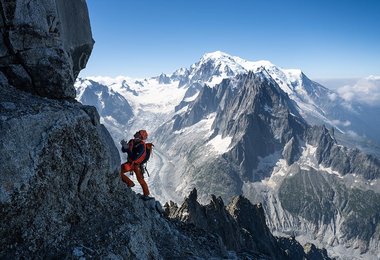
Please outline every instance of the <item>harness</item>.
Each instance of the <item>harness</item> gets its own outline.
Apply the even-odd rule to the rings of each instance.
[[[141,164],[140,167],[140,169],[143,175],[145,172],[146,172],[149,178],[150,176],[149,171],[147,169],[146,162],[145,164]]]

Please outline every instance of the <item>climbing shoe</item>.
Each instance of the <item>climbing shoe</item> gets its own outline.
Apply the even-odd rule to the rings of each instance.
[[[142,197],[141,195],[141,199],[145,201],[151,200],[155,198],[153,197],[147,196],[143,195]]]

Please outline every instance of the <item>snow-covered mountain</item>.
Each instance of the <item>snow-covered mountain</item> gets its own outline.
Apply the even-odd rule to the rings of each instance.
[[[113,133],[113,137],[116,139],[120,139],[124,134],[124,127],[126,123],[133,118],[134,114],[131,107],[129,103],[123,95],[116,91],[114,91],[107,86],[92,80],[86,79],[78,79],[75,84],[77,92],[77,99],[81,101],[84,104],[91,105],[96,107],[99,114],[103,123],[106,124],[108,130]]]
[[[170,200],[179,201],[195,186],[204,200],[213,192],[227,200],[234,195],[243,194],[254,202],[262,202],[268,217],[268,224],[274,232],[294,234],[299,239],[310,240],[330,249],[333,255],[348,255],[358,257],[375,257],[379,248],[380,190],[380,163],[376,158],[355,150],[345,148],[341,143],[353,145],[349,133],[366,129],[358,107],[350,106],[334,92],[309,79],[299,70],[284,70],[266,61],[251,62],[220,52],[205,55],[188,69],[179,69],[171,75],[164,74],[148,79],[138,80],[127,78],[94,78],[77,81],[78,99],[83,102],[85,89],[92,89],[101,109],[105,99],[96,85],[101,84],[104,92],[120,94],[125,100],[114,98],[107,102],[128,103],[132,111],[130,119],[119,122],[123,132],[114,133],[114,139],[121,139],[121,134],[130,135],[139,128],[148,129],[157,148],[157,156],[153,161],[153,168],[149,182],[155,196],[163,201]],[[115,109],[115,113],[105,116],[100,113],[107,127],[118,118],[119,111]],[[311,127],[315,124],[328,126]],[[368,126],[374,122],[365,122]]]
[[[111,78],[105,77],[91,77],[93,78],[78,79],[75,84],[77,92],[77,99],[83,103],[95,106],[98,110],[101,117],[101,121],[110,131],[118,145],[120,140],[132,136],[134,132],[142,128],[146,128],[152,132],[164,122],[172,117],[175,106],[179,104],[184,95],[186,90],[182,88],[178,88],[178,82],[167,84],[160,84],[159,77],[155,78],[139,80],[133,79],[126,77]]]
[[[135,114],[141,111],[155,113],[159,111],[171,116],[173,104],[177,112],[194,101],[205,84],[212,87],[219,83],[224,79],[229,78],[252,71],[266,70],[269,75],[290,98],[296,103],[298,111],[309,124],[322,124],[336,129],[335,135],[340,142],[351,147],[357,147],[366,152],[380,156],[380,137],[377,131],[380,127],[380,117],[376,116],[380,112],[380,108],[369,107],[365,104],[354,102],[349,103],[335,92],[328,89],[306,77],[300,69],[282,69],[268,61],[247,61],[238,57],[229,55],[219,51],[207,53],[196,63],[187,68],[181,68],[170,75],[163,74],[149,79],[133,79],[125,77],[119,77],[114,79],[105,77],[94,77],[89,79],[104,85],[121,94],[133,105]],[[163,119],[152,115],[156,120],[147,120],[154,130],[157,126],[157,120],[161,124]],[[81,78],[76,83],[77,90],[81,84]],[[82,100],[80,95],[76,95],[78,100]],[[140,118],[145,119],[146,115]]]
[[[336,136],[338,140],[351,147],[358,147],[367,152],[380,155],[380,137],[377,130],[380,128],[380,117],[375,115],[380,113],[380,109],[366,106],[366,104],[353,103],[349,103],[334,92],[311,80],[299,69],[282,69],[268,61],[259,61],[253,62],[249,61],[217,51],[217,52],[205,54],[198,62],[194,64],[187,70],[181,69],[181,77],[180,85],[186,83],[189,89],[184,101],[181,104],[180,108],[187,104],[190,96],[194,99],[203,85],[214,86],[226,78],[232,78],[237,75],[247,73],[251,70],[255,72],[265,70],[269,75],[290,98],[297,104],[299,112],[309,124],[324,124],[328,127],[333,127],[337,129]]]

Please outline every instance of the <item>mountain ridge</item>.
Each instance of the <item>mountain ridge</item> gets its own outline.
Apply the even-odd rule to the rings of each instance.
[[[343,108],[332,103],[331,92],[319,84],[308,79],[301,71],[291,70],[288,78],[286,73],[276,67],[265,68],[258,66],[256,71],[245,72],[242,66],[236,68],[243,72],[235,74],[229,65],[213,61],[213,55],[209,55],[194,64],[188,69],[182,69],[170,75],[164,75],[139,81],[140,85],[128,82],[129,86],[138,92],[141,99],[152,89],[160,89],[161,93],[157,92],[156,101],[140,106],[140,118],[146,116],[152,119],[151,137],[160,151],[160,158],[166,158],[168,164],[174,164],[169,173],[164,173],[158,167],[153,170],[152,190],[162,200],[172,199],[168,194],[176,194],[176,199],[185,197],[193,186],[198,188],[200,201],[206,201],[211,193],[216,194],[226,200],[237,194],[244,194],[253,202],[262,204],[268,216],[267,222],[273,232],[288,233],[290,228],[294,226],[298,238],[307,236],[319,245],[326,246],[335,252],[333,256],[345,253],[339,251],[340,246],[350,247],[349,253],[360,258],[362,254],[374,256],[379,245],[375,243],[378,232],[368,223],[369,219],[374,219],[377,224],[378,214],[370,210],[360,217],[367,225],[361,230],[351,230],[348,223],[360,224],[360,220],[351,217],[358,213],[358,207],[352,202],[356,196],[369,199],[374,198],[373,202],[377,205],[379,198],[371,193],[378,194],[380,188],[378,159],[365,155],[359,151],[343,148],[339,134],[343,129],[331,128],[333,119],[328,117],[327,109],[338,110]],[[310,207],[315,216],[310,217],[301,210],[293,210],[286,199],[287,189],[294,190],[294,183],[301,183],[311,196]],[[334,191],[337,195],[329,206],[319,207],[320,196],[314,195],[313,188]],[[165,119],[159,116],[154,117],[154,110],[145,111],[144,107],[154,106],[159,100],[171,100],[165,108]],[[323,182],[324,178],[329,178],[327,185],[317,186],[308,181],[298,182],[312,172],[323,177],[314,179]],[[150,119],[143,123],[133,119],[125,128],[140,128],[149,125]],[[129,101],[138,102],[138,98],[128,93]],[[314,122],[323,122],[327,126],[313,127]],[[180,96],[171,95],[168,91],[176,91]],[[321,200],[326,201],[330,198],[328,193]],[[229,56],[223,56],[229,62],[234,59]],[[159,189],[166,189],[171,192],[162,193]],[[331,223],[326,224],[323,219],[330,219]],[[339,205],[350,205],[345,210]],[[353,191],[357,188],[365,193]],[[347,198],[341,194],[352,194]],[[364,232],[371,236],[363,236]]]
[[[198,95],[204,84],[214,86],[226,78],[230,78],[242,73],[248,73],[248,71],[255,71],[266,70],[270,76],[297,104],[302,114],[310,124],[325,124],[338,130],[337,138],[346,145],[354,147],[359,145],[368,152],[380,155],[380,139],[374,130],[380,123],[375,120],[363,119],[366,115],[359,105],[348,104],[345,100],[341,99],[338,94],[309,79],[300,69],[282,69],[268,61],[251,62],[222,52],[216,51],[216,52],[204,54],[199,61],[195,63],[188,68],[181,68],[171,74],[162,74],[159,76],[148,79],[133,79],[126,77],[119,77],[115,79],[104,77],[88,77],[106,85],[110,85],[123,80],[130,82],[130,86],[135,87],[135,83],[143,84],[148,82],[148,86],[153,87],[161,82],[159,78],[165,76],[165,84],[174,83],[179,87],[183,87],[187,90],[181,104],[178,104],[177,111],[184,107]],[[367,142],[368,138],[370,138],[379,144],[374,146],[373,151]],[[363,139],[361,143],[355,142],[352,135],[360,136]],[[235,68],[235,70],[231,69],[232,74],[228,75],[222,68]],[[151,80],[156,80],[156,84],[152,84]],[[220,56],[224,59],[219,60]]]

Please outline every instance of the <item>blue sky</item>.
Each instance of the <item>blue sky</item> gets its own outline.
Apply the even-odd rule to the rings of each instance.
[[[81,72],[81,77],[98,75],[114,77],[120,75],[135,77],[155,76],[162,72],[171,73],[179,67],[188,67],[205,53],[220,50],[252,61],[264,59],[284,68],[301,68],[311,79],[334,78],[348,78],[365,77],[371,75],[380,75],[380,0],[353,1],[335,0],[288,1],[266,0],[190,0],[87,0],[95,45],[86,69]]]

